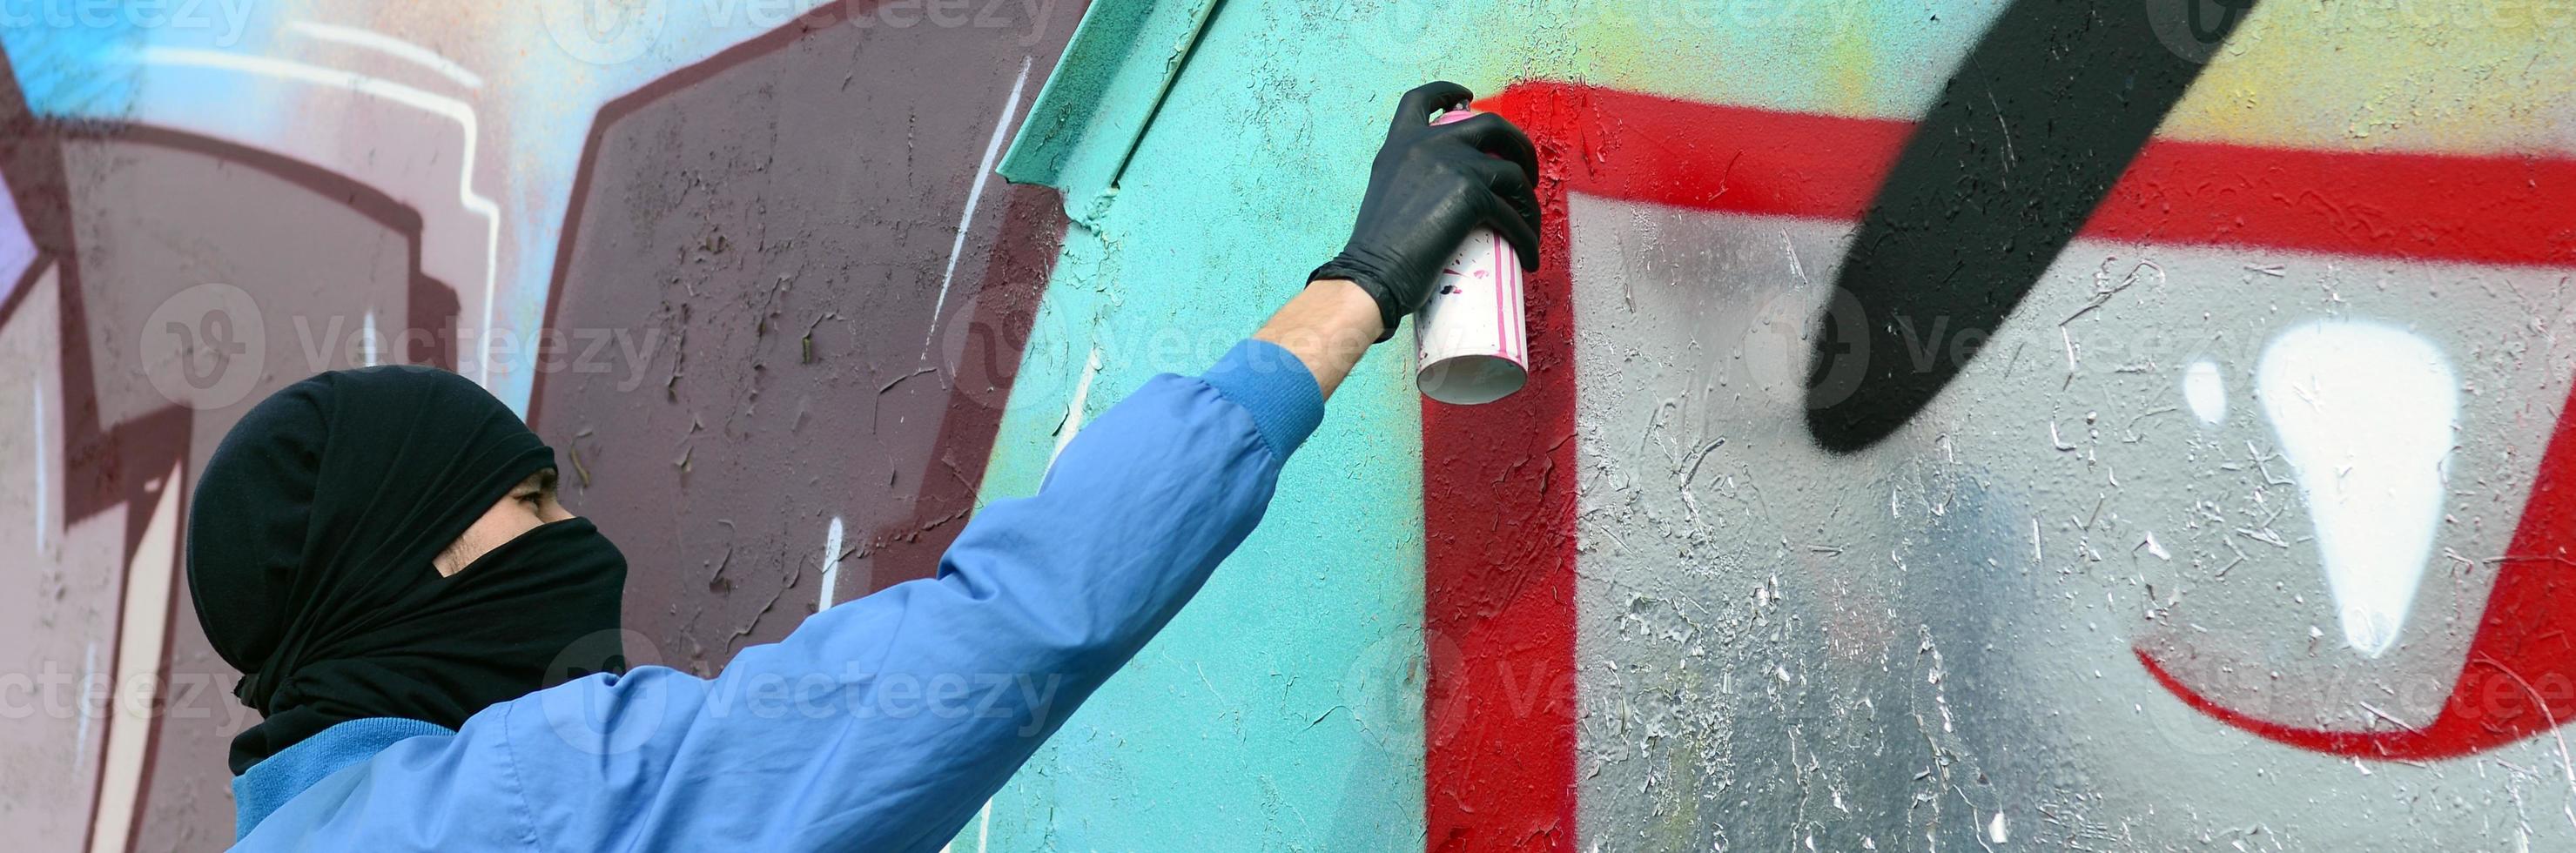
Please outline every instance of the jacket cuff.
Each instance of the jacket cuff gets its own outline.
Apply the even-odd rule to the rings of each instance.
[[[1246,340],[1237,344],[1200,378],[1223,396],[1246,411],[1271,451],[1284,462],[1321,423],[1324,401],[1319,385],[1305,365],[1284,347],[1263,340]]]

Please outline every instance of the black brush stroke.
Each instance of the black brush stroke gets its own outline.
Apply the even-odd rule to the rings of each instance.
[[[1964,60],[1901,153],[1850,245],[1836,280],[1865,320],[1856,329],[1824,317],[1808,385],[1808,427],[1817,444],[1843,454],[1865,449],[1898,430],[1940,393],[2032,288],[2198,76],[2210,56],[2255,4],[2249,0],[2016,0]]]

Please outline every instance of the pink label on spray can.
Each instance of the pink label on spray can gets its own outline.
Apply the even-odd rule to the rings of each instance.
[[[1433,282],[1434,293],[1415,323],[1418,353],[1417,386],[1430,399],[1453,404],[1479,404],[1494,401],[1519,390],[1527,380],[1527,354],[1522,269],[1515,250],[1493,230],[1478,227],[1466,237]],[[1462,121],[1479,113],[1457,108],[1431,120],[1436,125]]]

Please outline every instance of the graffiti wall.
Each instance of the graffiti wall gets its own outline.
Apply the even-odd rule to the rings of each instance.
[[[268,392],[322,369],[381,363],[431,363],[473,376],[524,412],[561,455],[568,502],[637,555],[658,555],[628,597],[638,659],[711,673],[744,646],[778,639],[814,610],[929,571],[975,501],[1009,381],[1065,226],[1053,194],[992,177],[996,161],[1084,12],[1080,3],[1013,2],[933,15],[896,5],[639,7],[603,17],[570,2],[450,20],[390,6],[11,7],[0,101],[9,200],[0,335],[9,341],[8,511],[12,674],[27,674],[7,727],[5,818],[40,850],[209,849],[233,837],[224,743],[252,719],[229,695],[234,675],[206,646],[173,559],[192,475],[236,417]],[[942,359],[935,333],[979,357]]]
[[[223,743],[250,721],[197,627],[174,561],[193,470],[259,395],[321,369],[398,361],[457,369],[521,409],[562,456],[567,501],[632,554],[629,657],[708,674],[820,608],[923,575],[980,503],[1030,492],[1081,425],[1154,372],[1197,370],[1250,330],[1339,244],[1394,94],[1430,78],[1461,81],[1530,132],[1542,152],[1549,266],[1529,279],[1532,383],[1499,404],[1451,408],[1414,393],[1409,352],[1383,346],[1340,389],[1324,428],[1288,466],[1270,517],[1192,604],[965,827],[951,850],[2550,850],[2576,845],[2576,772],[2560,723],[2576,716],[2576,426],[2561,426],[2576,386],[2576,6],[2555,0],[2236,0],[1339,4],[933,0],[543,2],[493,11],[214,0],[170,4],[0,3],[0,443],[1,817],[32,850],[208,849],[232,837]]]

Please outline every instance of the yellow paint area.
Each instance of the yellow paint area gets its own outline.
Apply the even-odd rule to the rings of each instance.
[[[2251,16],[2161,129],[2166,136],[2316,148],[2469,152],[2576,153],[2576,0],[2267,0]]]
[[[2160,131],[2169,137],[2323,149],[2576,154],[2576,0],[2264,0]],[[1505,0],[1403,14],[1363,14],[1362,27],[1400,22],[1397,50],[1427,71],[1489,88],[1511,79],[1558,78],[1712,102],[1845,115],[1911,118],[1929,106],[1953,68],[2007,3],[2002,0],[1892,4],[1839,0],[1658,0],[1629,4],[1536,0]]]
[[[1405,44],[1428,69],[1464,82],[1527,79],[1567,80],[1705,101],[1834,114],[1902,116],[1919,111],[1938,82],[1889,84],[1888,75],[1899,71],[1920,76],[1930,70],[1921,54],[1925,42],[1955,42],[1961,52],[1979,31],[1974,12],[1932,20],[1932,13],[1888,8],[1868,0],[1650,0],[1634,3],[1507,0],[1491,4],[1462,4],[1397,22],[1402,13],[1379,13],[1360,23],[1396,22],[1399,32],[1421,34]]]

